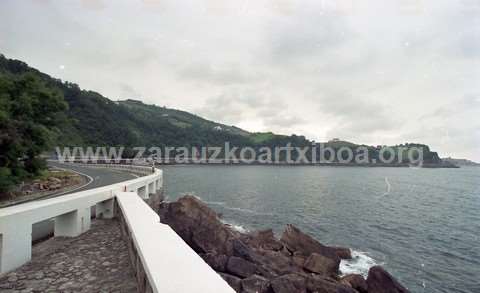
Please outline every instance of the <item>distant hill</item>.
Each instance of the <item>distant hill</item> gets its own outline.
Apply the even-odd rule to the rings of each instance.
[[[442,158],[442,162],[443,161],[453,164],[457,166],[480,166],[480,163],[475,162],[467,159],[457,159],[449,157],[447,158]]]
[[[215,122],[184,111],[146,104],[140,101],[130,99],[119,101],[109,99],[94,91],[82,90],[77,84],[62,81],[45,74],[21,61],[9,59],[0,54],[0,77],[8,79],[28,74],[40,79],[52,90],[61,92],[69,107],[63,114],[65,119],[58,130],[56,145],[61,146],[124,146],[128,148],[136,146],[170,146],[174,147],[179,146],[221,146],[228,141],[233,146],[251,146],[257,148],[261,146],[285,146],[288,142],[293,146],[311,146],[313,142],[300,135],[279,135],[271,132],[253,133],[244,130],[237,127]],[[424,147],[424,163],[436,165],[441,165],[442,161],[436,152],[431,151],[427,145],[407,143],[394,147]],[[361,145],[350,142],[335,139],[325,144],[335,149],[343,147],[355,148]],[[372,159],[378,157],[380,146],[367,146]]]

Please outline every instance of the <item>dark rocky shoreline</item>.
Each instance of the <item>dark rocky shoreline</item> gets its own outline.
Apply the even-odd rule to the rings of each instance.
[[[187,195],[174,202],[160,204],[159,213],[162,222],[171,226],[182,238],[195,251],[238,292],[253,293],[290,293],[294,292],[305,293],[404,293],[409,291],[395,280],[395,278],[379,266],[372,267],[369,271],[367,279],[360,275],[355,274],[340,276],[339,267],[341,259],[351,259],[351,252],[349,248],[325,246],[293,225],[287,225],[280,239],[276,238],[272,229],[247,233],[241,233],[222,223],[218,215],[205,204],[195,197]]]

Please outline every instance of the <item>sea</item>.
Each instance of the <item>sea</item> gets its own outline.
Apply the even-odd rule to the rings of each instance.
[[[185,194],[191,194],[200,198],[221,215],[223,221],[244,232],[272,228],[279,237],[286,224],[294,224],[324,244],[350,247],[353,252],[353,259],[341,263],[340,269],[343,274],[358,273],[367,276],[369,268],[374,265],[382,265],[398,280],[412,292],[480,293],[480,167],[466,167],[454,169],[363,167],[297,166],[244,166],[204,165],[163,166],[167,200],[174,200]]]

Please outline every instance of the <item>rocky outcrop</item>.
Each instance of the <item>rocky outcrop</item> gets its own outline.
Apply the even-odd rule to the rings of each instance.
[[[331,247],[322,244],[293,225],[288,224],[280,239],[276,238],[272,229],[243,234],[236,231],[221,222],[217,214],[194,196],[185,196],[174,202],[161,204],[159,211],[161,221],[169,225],[215,270],[225,279],[236,292],[283,293],[301,292],[310,293],[316,292],[329,293],[404,293],[399,288],[405,289],[387,273],[383,269],[375,267],[366,281],[361,275],[351,275],[340,278],[339,273],[339,264],[341,259],[351,258],[350,249],[341,247]]]
[[[341,283],[345,284],[351,287],[356,290],[360,293],[368,293],[368,286],[366,281],[363,277],[363,276],[356,274],[350,274],[341,278]]]
[[[390,293],[403,293],[410,292],[397,281],[386,271],[382,267],[378,266],[373,266],[375,267],[370,268],[366,282],[368,287],[368,293],[383,293],[387,292]]]
[[[316,253],[312,253],[305,261],[303,267],[308,271],[314,273],[325,275],[329,275],[334,276],[338,274],[339,262],[337,259],[330,258]]]
[[[352,258],[351,257],[350,249],[346,248],[330,247],[323,245],[316,240],[310,236],[306,234],[301,231],[296,227],[292,225],[287,225],[287,226],[281,237],[281,241],[286,244],[287,248],[291,251],[296,251],[301,253],[306,256],[315,253],[337,260],[339,263],[341,258],[348,259]]]

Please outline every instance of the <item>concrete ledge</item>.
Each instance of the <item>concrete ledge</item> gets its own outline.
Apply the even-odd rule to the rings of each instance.
[[[118,214],[124,235],[131,246],[129,250],[132,264],[136,270],[139,292],[147,292],[177,293],[181,292],[220,293],[234,293],[235,291],[197,254],[167,225],[161,223],[158,215],[134,192],[116,192],[116,196],[118,207]]]

